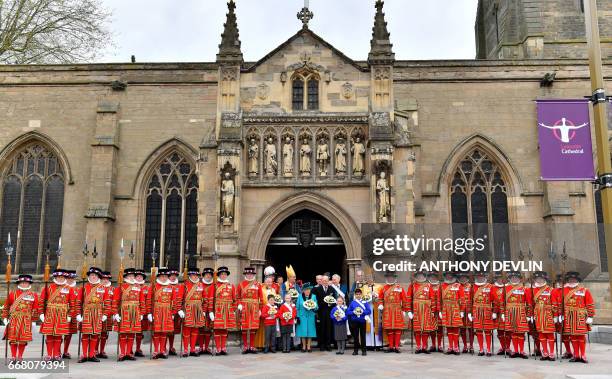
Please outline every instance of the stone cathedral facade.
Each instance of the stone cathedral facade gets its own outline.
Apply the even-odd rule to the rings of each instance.
[[[41,274],[48,255],[53,266],[61,235],[61,267],[79,268],[85,259],[116,273],[121,263],[120,252],[123,239],[124,265],[148,268],[152,266],[204,266],[228,265],[235,281],[248,264],[260,270],[271,264],[284,275],[284,265],[293,264],[299,276],[309,280],[317,271],[330,270],[352,280],[356,270],[365,266],[360,234],[363,223],[437,223],[532,224],[595,223],[597,219],[596,193],[590,183],[540,181],[535,98],[580,98],[590,93],[580,1],[564,0],[553,23],[545,17],[539,27],[524,11],[526,1],[480,0],[476,25],[477,60],[406,61],[395,57],[387,23],[401,20],[385,13],[382,0],[375,3],[370,54],[354,61],[308,27],[313,12],[302,8],[296,34],[256,62],[244,62],[234,2],[230,1],[216,61],[200,63],[157,63],[0,66],[0,244],[4,245],[10,232],[15,242],[14,270]],[[595,235],[578,254],[589,264],[585,274],[600,299],[607,290],[607,266]],[[518,249],[508,236],[491,236],[506,245],[515,259]],[[610,18],[601,18],[604,43],[612,37]],[[567,29],[570,18],[575,26],[572,37],[555,35],[553,28]],[[611,1],[600,1],[603,16],[612,12]],[[563,235],[546,236],[557,246],[562,245]],[[612,75],[612,65],[605,60],[605,77]],[[612,321],[611,313],[601,312],[600,321]],[[529,1],[546,11],[547,1]],[[88,256],[82,254],[86,240]]]

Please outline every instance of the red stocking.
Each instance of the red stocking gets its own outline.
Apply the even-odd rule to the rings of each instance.
[[[422,337],[421,341],[422,349],[427,349],[428,347],[428,340],[429,336],[428,333],[422,333]]]
[[[195,352],[196,350],[196,343],[199,339],[199,332],[198,328],[193,328],[191,329],[190,344],[190,352]]]
[[[482,333],[478,333],[477,335],[477,339],[479,347],[479,351],[482,352],[484,352],[484,344],[483,337]]]
[[[47,352],[48,357],[51,358],[55,356],[53,356],[54,344],[55,344],[54,337],[49,335],[47,338],[46,342]]]
[[[249,331],[243,331],[242,334],[243,350],[248,350],[247,336],[248,332]]]
[[[554,358],[555,352],[555,342],[554,337],[550,339],[547,342],[549,346],[549,356],[550,358]]]
[[[100,338],[99,349],[98,351],[101,353],[105,353],[105,348],[108,337],[108,332],[105,332],[101,334]]]
[[[90,343],[89,345],[90,340],[90,336],[86,334],[83,334],[81,339],[82,349],[83,355],[82,356],[83,358],[87,358],[89,357],[88,352],[89,354],[89,349]]]
[[[225,351],[226,351],[227,337],[227,331],[223,331],[225,332],[221,335],[221,342],[222,350]]]
[[[120,357],[122,357],[126,355],[126,346],[127,336],[124,334],[119,334],[119,345]]]
[[[27,345],[27,343],[23,343],[23,344],[18,345],[18,358],[21,359],[23,358],[23,354]]]
[[[11,355],[11,356],[14,360],[17,356],[18,345],[14,343],[10,343]]]
[[[169,350],[174,350],[174,333],[170,333],[167,338],[168,342]],[[165,345],[164,348],[165,350]]]
[[[211,349],[210,348],[211,337],[212,337],[211,333],[207,332],[203,335],[204,347],[204,349],[207,350]]]
[[[61,357],[61,348],[62,338],[61,336],[57,336],[53,338],[55,339],[54,340],[53,353],[55,358],[60,359]]]
[[[126,342],[126,351],[128,355],[132,356],[133,354],[134,338],[135,338],[133,334],[129,334],[127,337]]]
[[[252,330],[253,331],[250,331],[249,345],[249,349],[251,350],[255,350],[255,339],[256,331]]]
[[[68,355],[70,346],[72,335],[73,334],[68,334],[63,337],[64,343],[63,353]]]
[[[183,341],[183,352],[186,353],[190,351],[191,339],[192,332],[190,327],[184,326],[183,327],[183,331],[182,335]]]
[[[97,335],[92,335],[90,336],[89,349],[89,357],[91,358],[95,357],[96,352],[96,348],[98,344],[98,340],[99,336]]]
[[[141,352],[141,346],[144,335],[145,334],[140,333],[136,335],[136,351]]]

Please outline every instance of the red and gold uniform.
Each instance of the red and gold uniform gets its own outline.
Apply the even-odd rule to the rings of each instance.
[[[464,293],[463,297],[465,305],[465,311],[463,321],[463,325],[460,329],[460,334],[463,345],[463,353],[473,353],[474,335],[473,323],[467,316],[472,310],[472,303],[473,299],[472,297],[473,285],[469,282],[469,278],[466,274],[462,273],[459,278],[459,281],[462,286]]]
[[[471,286],[471,296],[472,302],[471,310],[468,311],[468,319],[471,319],[473,330],[477,337],[480,350],[479,355],[485,355],[485,350],[484,346],[486,338],[486,352],[487,356],[491,356],[492,336],[492,331],[497,327],[497,316],[498,310],[496,298],[496,292],[497,288],[494,284],[478,282]]]
[[[440,318],[442,325],[446,328],[449,344],[447,352],[457,354],[459,353],[459,330],[463,325],[463,319],[465,316],[465,307],[464,292],[461,284],[457,282],[445,282],[441,284],[440,313]]]
[[[169,270],[165,269],[159,269],[159,276],[151,288],[149,295],[151,307],[151,312],[147,317],[151,316],[153,337],[154,354],[153,359],[166,358],[166,342],[168,335],[174,333],[174,322],[173,317],[178,311],[177,305],[179,303],[175,297],[176,292],[173,286],[168,279]]]
[[[191,355],[197,357],[196,344],[198,340],[199,329],[205,325],[206,319],[205,311],[206,307],[206,300],[204,292],[204,284],[200,281],[198,268],[188,270],[188,278],[182,286],[183,288],[180,292],[185,295],[179,298],[179,315],[183,320],[183,332],[182,336],[183,348],[183,356]]]
[[[71,317],[71,320],[69,324],[69,333],[63,336],[63,358],[70,359],[71,355],[69,352],[72,336],[78,333],[78,323],[75,317]],[[66,270],[66,284],[70,289],[72,293],[73,298],[77,299],[79,289],[77,286],[77,272],[74,270]]]
[[[396,281],[396,274],[388,272],[385,276],[388,282],[379,290],[378,296],[379,308],[382,306],[383,314],[383,329],[386,333],[388,337],[390,351],[399,352],[400,341],[402,330],[406,328],[406,323],[404,319],[404,314],[409,307],[408,298],[405,291]],[[389,282],[390,277],[394,280],[393,284]]]
[[[205,268],[202,270],[203,300],[203,307],[205,314],[204,325],[199,330],[199,335],[198,342],[200,354],[212,354],[212,351],[210,347],[210,343],[212,334],[212,329],[213,323],[208,314],[208,309],[212,308],[214,293],[213,282],[214,270],[211,268]]]
[[[209,305],[208,310],[212,315],[216,349],[220,355],[226,355],[227,351],[226,347],[227,341],[228,330],[237,328],[235,311],[236,311],[236,287],[228,281],[227,277],[230,273],[228,267],[220,267],[217,272],[218,279],[214,291],[214,310],[212,302]]]
[[[145,271],[141,269],[137,269],[135,272],[135,284],[139,286],[142,292],[145,299],[145,305],[143,315],[147,315],[152,312],[151,308],[151,304],[150,297],[151,285],[145,283],[146,277]],[[141,325],[141,329],[140,333],[136,334],[136,350],[133,356],[140,357],[144,357],[141,346],[142,346],[142,341],[144,337],[144,331],[151,331],[151,323],[146,316],[142,318]],[[133,344],[129,344],[128,346],[130,354],[132,352]]]
[[[43,305],[44,312],[41,316],[42,324],[40,330],[42,334],[46,335],[46,342],[48,359],[61,359],[61,347],[62,337],[69,334],[69,326],[71,318],[71,306],[74,306],[75,300],[74,294],[69,287],[65,286],[66,271],[59,269],[53,273],[53,283],[43,288],[40,296],[40,300]]]
[[[111,312],[111,300],[106,287],[100,282],[101,270],[92,266],[88,272],[88,282],[79,289],[75,305],[72,309],[71,313],[73,318],[77,319],[80,323],[82,337],[81,341],[83,350],[83,355],[79,361],[98,361],[95,355],[96,347],[103,328],[103,322],[107,319]]]
[[[8,339],[11,351],[11,356],[13,360],[22,359],[24,350],[28,342],[32,341],[32,327],[40,312],[38,295],[31,290],[32,276],[28,275],[20,275],[17,280],[18,288],[9,293],[1,313],[1,317],[5,324],[8,323],[4,333],[3,339]]]
[[[542,360],[554,360],[555,346],[555,341],[554,334],[556,331],[556,320],[558,320],[560,299],[559,298],[560,293],[544,282],[543,285],[532,288],[533,298],[533,306],[534,324],[535,330],[538,334],[538,338],[542,348]],[[533,277],[546,280],[547,276],[542,272],[536,272]]]
[[[109,334],[113,329],[113,320],[111,316],[116,313],[112,311],[112,301],[113,303],[115,289],[112,285],[111,280],[112,278],[110,272],[106,271],[102,272],[102,276],[103,284],[106,288],[108,292],[109,297],[111,300],[111,313],[103,323],[102,332],[100,336],[98,348],[96,350],[96,357],[99,358],[107,359],[108,357],[105,351],[105,349]]]
[[[500,348],[497,355],[502,355],[506,354],[511,353],[510,347],[511,337],[512,333],[508,329],[507,325],[501,318],[501,314],[504,303],[505,293],[505,287],[508,285],[500,275],[496,277],[496,281],[493,289],[494,293],[494,297],[496,304],[496,308],[498,311],[498,316],[496,324],[498,339],[500,343]]]
[[[532,304],[531,291],[521,283],[512,282],[512,279],[520,279],[520,273],[512,272],[508,274],[511,280],[506,286],[504,295],[505,299],[501,311],[506,330],[512,333],[513,352],[512,357],[518,357],[527,358],[524,352],[525,333],[530,332],[529,321],[532,316]]]
[[[174,329],[173,333],[168,334],[168,341],[169,351],[168,349],[170,355],[177,355],[176,350],[174,347],[174,343],[175,335],[181,334],[181,329],[182,319],[176,314],[174,314],[174,320],[173,318],[174,325]],[[184,288],[183,285],[179,284],[178,277],[180,273],[176,270],[173,269],[169,271],[170,276],[169,280],[175,292],[174,297],[179,300],[183,298],[184,293],[183,292]],[[178,312],[178,309],[175,310]]]
[[[572,345],[573,351],[573,356],[572,361],[581,361],[587,363],[585,347],[586,343],[586,336],[589,332],[595,315],[595,308],[592,295],[588,289],[579,283],[580,279],[579,274],[575,272],[569,272],[566,279],[568,282],[563,290],[562,309],[563,313],[562,318],[563,334],[568,335]],[[572,279],[576,279],[574,283]]]
[[[427,349],[429,334],[437,330],[437,324],[435,315],[438,311],[438,294],[430,283],[423,281],[417,281],[410,285],[407,292],[407,309],[412,318],[412,326],[416,341],[417,349],[416,353],[430,353]]]
[[[430,348],[430,352],[439,351],[437,352],[442,352],[442,349],[444,341],[444,329],[436,314],[435,321],[436,329],[431,333],[432,347]],[[428,276],[428,281],[432,284],[432,289],[436,294],[438,301],[440,300],[441,296],[441,286],[439,282],[437,273],[430,273]],[[438,313],[439,311],[439,303],[438,305]]]
[[[243,343],[243,351],[252,353],[256,352],[255,345],[255,336],[260,324],[261,309],[263,294],[262,285],[254,279],[256,273],[254,268],[246,267],[243,273],[246,279],[241,282],[238,286],[236,295],[238,303],[238,308],[240,312],[240,318]]]
[[[147,301],[145,291],[142,290],[142,286],[135,283],[134,278],[135,270],[129,268],[124,271],[125,282],[113,291],[112,306],[112,310],[113,318],[116,323],[115,327],[119,336],[119,360],[122,361],[126,359],[133,360],[133,356],[132,349],[135,337],[142,334],[142,322],[147,311]]]

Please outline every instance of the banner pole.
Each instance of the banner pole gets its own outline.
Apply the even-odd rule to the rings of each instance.
[[[584,2],[587,43],[589,55],[589,64],[592,90],[593,94],[593,112],[596,141],[598,176],[598,182],[600,186],[602,211],[604,220],[605,240],[606,251],[608,259],[608,272],[612,272],[612,164],[608,142],[608,135],[606,113],[606,108],[607,103],[604,88],[600,40],[596,0],[588,0]],[[610,283],[610,294],[612,294],[612,274],[609,279]]]

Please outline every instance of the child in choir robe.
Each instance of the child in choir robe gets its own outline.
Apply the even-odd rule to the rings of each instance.
[[[346,312],[349,322],[349,328],[354,340],[354,348],[353,355],[357,355],[360,348],[362,349],[362,355],[367,355],[366,348],[366,322],[370,321],[370,316],[372,312],[371,303],[363,301],[363,294],[361,288],[356,288],[354,291],[354,299],[350,304]]]
[[[267,297],[267,303],[262,309],[261,316],[263,320],[264,328],[264,353],[276,353],[275,347],[276,341],[275,334],[276,336],[276,326],[277,320],[279,316],[277,304],[276,306],[275,301],[275,295],[270,293]]]
[[[338,297],[336,301],[336,305],[331,311],[330,316],[332,320],[334,329],[334,335],[338,348],[337,355],[343,355],[345,351],[347,338],[347,317],[346,312],[347,308],[344,303],[344,297]]]
[[[291,349],[291,335],[293,332],[293,327],[297,314],[296,306],[292,301],[291,295],[287,293],[284,298],[284,303],[280,306],[279,313],[281,337],[281,345],[284,353],[290,353]]]

